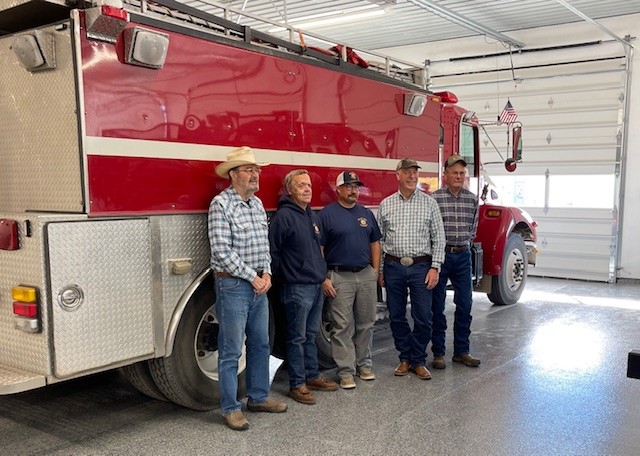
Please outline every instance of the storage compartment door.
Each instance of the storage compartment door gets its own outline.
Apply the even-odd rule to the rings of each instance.
[[[54,374],[58,377],[66,377],[80,372],[108,366],[121,361],[142,356],[153,352],[150,244],[148,219],[110,220],[52,223],[47,226],[53,326]]]

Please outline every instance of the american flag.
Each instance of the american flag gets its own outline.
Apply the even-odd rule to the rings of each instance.
[[[508,100],[504,108],[500,114],[498,118],[498,122],[509,124],[515,122],[518,116],[510,101]]]

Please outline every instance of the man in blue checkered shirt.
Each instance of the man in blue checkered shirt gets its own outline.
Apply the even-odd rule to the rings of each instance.
[[[445,334],[447,325],[444,313],[445,307],[447,279],[451,282],[454,290],[455,311],[454,316],[454,352],[452,360],[470,367],[480,366],[480,361],[469,353],[470,346],[472,294],[472,275],[471,246],[476,234],[478,219],[478,201],[476,195],[464,187],[467,163],[460,155],[452,155],[445,161],[444,177],[447,185],[431,194],[438,203],[442,214],[446,236],[445,259],[441,267],[440,280],[433,292],[433,316],[432,349],[434,356],[432,366],[437,369],[446,369],[445,355]]]
[[[431,374],[425,366],[426,360],[426,349],[431,337],[431,319],[432,291],[438,282],[440,267],[444,259],[445,234],[441,215],[437,204],[434,199],[417,188],[420,167],[414,159],[406,158],[397,163],[396,174],[399,184],[399,191],[382,200],[378,212],[378,222],[382,235],[383,266],[379,276],[379,284],[385,286],[392,333],[399,355],[400,363],[394,372],[396,376],[405,376],[412,370],[420,379],[427,380],[431,378]],[[407,288],[411,298],[411,313],[414,324],[413,331],[410,327],[406,315],[407,309]]]
[[[252,151],[249,147],[241,147],[229,152],[226,161],[216,167],[216,175],[229,180],[230,186],[211,200],[208,221],[208,231],[211,248],[211,265],[216,285],[216,315],[219,323],[218,344],[218,360],[220,403],[226,425],[235,430],[245,430],[250,426],[240,409],[242,405],[238,400],[238,365],[246,335],[247,361],[246,367],[247,407],[250,411],[265,412],[286,412],[287,405],[269,397],[269,359],[270,355],[269,334],[269,306],[266,293],[271,287],[271,261],[266,214],[261,200],[253,194],[259,190],[259,178],[263,164],[257,164]]]

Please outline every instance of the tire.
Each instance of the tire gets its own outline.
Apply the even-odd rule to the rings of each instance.
[[[327,370],[337,367],[332,355],[331,344],[331,335],[332,325],[329,318],[327,305],[325,300],[320,326],[320,328],[316,337],[316,343],[319,368],[322,370]]]
[[[154,399],[165,401],[169,400],[168,399],[157,386],[150,372],[150,369],[147,361],[143,361],[134,364],[122,367],[122,371],[132,385],[140,392]]]
[[[163,394],[170,400],[185,407],[196,410],[210,410],[219,406],[220,399],[218,385],[218,355],[217,346],[218,324],[214,310],[215,294],[213,290],[213,279],[208,279],[192,298],[185,309],[177,329],[172,355],[168,357],[155,359],[149,362],[152,377]],[[239,360],[238,389],[238,396],[243,397],[246,390],[245,376],[246,360],[246,349]]]
[[[503,255],[502,266],[502,271],[500,275],[492,277],[492,286],[491,291],[488,295],[489,300],[497,305],[508,305],[515,304],[520,298],[525,286],[527,280],[528,266],[526,247],[523,238],[515,233],[511,233],[508,238]]]

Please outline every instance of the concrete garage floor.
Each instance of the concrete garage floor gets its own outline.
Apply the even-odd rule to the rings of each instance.
[[[482,359],[482,365],[475,369],[449,363],[445,371],[433,371],[432,381],[421,381],[413,375],[399,378],[391,374],[398,361],[387,324],[377,324],[374,345],[374,368],[379,378],[372,382],[359,381],[356,390],[318,393],[318,405],[304,406],[284,397],[287,391],[286,373],[277,372],[272,392],[289,403],[289,412],[277,415],[247,413],[252,428],[244,432],[233,432],[222,425],[219,412],[193,412],[168,403],[149,399],[134,390],[117,371],[101,374],[11,396],[0,396],[0,455],[232,455],[305,455],[330,454],[377,455],[415,454],[456,455],[640,455],[640,380],[626,378],[626,361],[629,350],[640,349],[640,284],[628,281],[616,285],[552,279],[531,278],[520,304],[506,307],[492,306],[483,294],[475,294],[472,352]],[[452,316],[452,304],[446,310]]]

